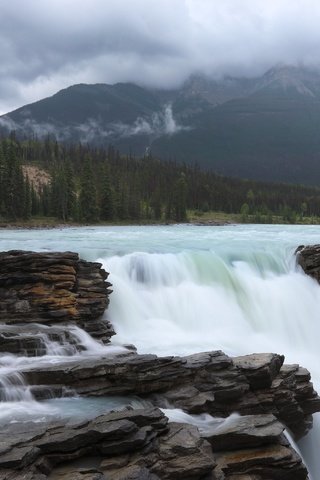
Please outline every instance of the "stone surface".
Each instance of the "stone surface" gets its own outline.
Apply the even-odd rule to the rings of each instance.
[[[181,423],[171,423],[159,409],[152,407],[144,409],[112,412],[78,424],[67,423],[66,425],[55,423],[50,425],[12,424],[3,428],[0,434],[0,442],[6,441],[7,450],[0,458],[0,480],[126,480],[179,480],[224,480],[237,479],[247,480],[268,479],[307,480],[307,472],[300,459],[282,435],[283,427],[270,415],[251,417],[238,417],[235,423],[204,437],[195,426]],[[264,434],[267,442],[261,441]]]
[[[209,413],[214,416],[224,417],[236,412],[245,415],[270,413],[287,426],[298,438],[308,432],[312,425],[310,414],[320,410],[320,399],[314,390],[308,372],[297,365],[282,366],[283,357],[275,354],[256,354],[250,357],[251,368],[248,367],[248,358],[237,357],[233,360],[220,351],[215,351],[183,357],[157,357],[153,355],[139,355],[132,352],[118,356],[100,359],[88,359],[56,364],[23,367],[21,371],[28,384],[39,387],[33,391],[37,398],[46,398],[48,387],[56,391],[62,391],[65,386],[81,395],[90,396],[115,395],[138,395],[148,398],[153,404],[165,408],[168,403],[173,407],[180,408],[190,413]],[[257,369],[253,368],[253,362],[257,362]]]
[[[310,276],[316,280],[320,283],[320,246],[318,243],[317,245],[299,246],[296,250],[296,254],[297,262],[302,268],[306,274]]]
[[[0,322],[7,324],[34,322],[49,325],[61,323],[75,324],[87,331],[94,337],[107,342],[114,332],[110,324],[99,321],[109,303],[110,283],[106,281],[108,274],[101,268],[101,264],[80,260],[78,254],[70,252],[59,253],[39,253],[19,251],[0,252]],[[34,348],[26,346],[26,350],[39,347],[35,344]],[[16,348],[11,346],[11,350]]]
[[[234,450],[259,446],[274,443],[280,436],[283,433],[284,427],[272,414],[266,415],[233,416],[215,429],[202,435],[210,441],[213,451],[230,450]]]
[[[215,469],[216,480],[229,480],[233,479],[252,480],[304,480],[308,479],[306,470],[300,459],[294,450],[287,445],[276,444],[253,449],[239,450],[236,452],[225,452],[216,456],[217,465]]]

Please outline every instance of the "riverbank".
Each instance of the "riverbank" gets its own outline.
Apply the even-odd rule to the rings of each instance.
[[[286,225],[320,225],[320,217],[302,217],[296,218],[294,222],[286,220],[281,216],[272,215],[267,218],[258,218],[254,215],[249,215],[244,218],[243,215],[212,211],[206,212],[192,211],[188,211],[186,223],[199,226],[220,226],[240,224],[263,224]],[[116,220],[109,222],[105,222],[83,223],[70,221],[64,222],[54,217],[34,217],[28,220],[24,220],[8,221],[0,220],[0,229],[46,229],[91,226],[128,226],[139,225],[143,226],[168,225],[174,225],[175,221],[149,219],[131,220]]]

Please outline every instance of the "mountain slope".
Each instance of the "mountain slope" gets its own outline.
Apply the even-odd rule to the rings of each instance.
[[[229,175],[259,179],[316,184],[320,184],[320,76],[318,72],[296,67],[278,66],[265,73],[262,77],[248,79],[227,77],[218,81],[198,76],[191,77],[180,89],[168,91],[150,90],[130,84],[103,85],[76,85],[63,90],[51,97],[21,108],[0,118],[2,129],[14,129],[23,134],[35,133],[39,136],[54,134],[59,140],[88,142],[99,145],[113,144],[123,152],[141,155],[148,151],[163,158],[169,158],[189,162],[196,162],[201,166]]]

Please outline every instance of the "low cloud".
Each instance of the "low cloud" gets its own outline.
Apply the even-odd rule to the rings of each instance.
[[[188,130],[189,127],[178,124],[174,117],[171,104],[166,104],[161,112],[155,112],[148,118],[139,117],[131,124],[127,124],[120,122],[116,122],[105,124],[100,119],[89,118],[87,122],[72,126],[72,127],[61,126],[51,123],[39,123],[31,118],[23,118],[18,123],[7,116],[0,117],[0,126],[10,131],[14,130],[18,133],[34,133],[39,139],[50,135],[54,136],[59,141],[69,140],[76,137],[83,143],[88,143],[93,141],[114,140],[132,137],[140,135],[145,135],[154,139],[163,135],[171,135],[183,130]],[[28,115],[28,111],[26,111],[24,116]]]
[[[163,112],[155,112],[149,119],[140,117],[139,116],[132,125],[121,123],[114,123],[111,130],[112,134],[118,135],[124,137],[128,137],[138,135],[158,136],[174,134],[182,130],[189,129],[185,126],[179,125],[173,117],[172,106],[171,104],[164,105]]]
[[[40,138],[45,137],[49,135],[53,135],[59,140],[64,140],[67,138],[62,129],[61,130],[52,124],[48,123],[39,123],[32,119],[27,118],[18,123],[14,121],[14,120],[7,116],[2,116],[0,119],[0,127],[1,127],[9,131],[15,131],[19,134],[33,134]]]

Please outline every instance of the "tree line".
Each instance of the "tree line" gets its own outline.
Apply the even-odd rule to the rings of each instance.
[[[187,220],[187,210],[194,210],[198,212],[217,211],[240,214],[243,221],[249,221],[272,223],[273,214],[282,217],[284,222],[293,223],[297,216],[320,216],[320,188],[285,184],[275,184],[224,177],[209,171],[202,170],[196,165],[189,166],[170,161],[161,161],[150,154],[140,158],[120,155],[118,151],[110,145],[107,149],[91,147],[82,144],[72,145],[61,144],[49,137],[41,142],[35,138],[19,140],[12,136],[0,139],[0,219],[5,220],[26,219],[37,216],[52,216],[62,220],[89,223],[104,221],[169,221],[182,222]],[[50,174],[51,181],[36,188],[24,172],[23,165],[33,165],[45,170]]]

